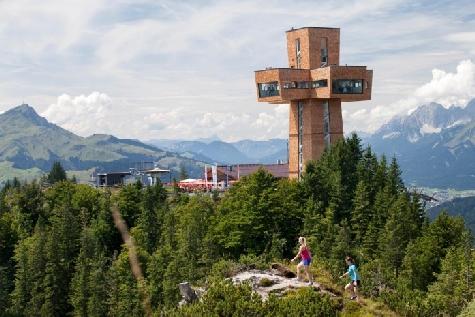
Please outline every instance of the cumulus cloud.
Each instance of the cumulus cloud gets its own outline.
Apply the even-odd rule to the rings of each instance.
[[[82,95],[73,97],[67,94],[64,94],[58,97],[55,103],[49,105],[42,115],[52,122],[59,125],[64,128],[82,136],[87,136],[96,133],[111,133],[113,121],[110,117],[113,113],[112,104],[112,100],[106,93],[94,92],[89,95]]]
[[[415,97],[424,102],[428,102],[433,101],[438,102],[446,106],[455,105],[465,105],[469,100],[475,96],[475,64],[470,60],[465,60],[460,62],[456,69],[456,73],[451,73],[438,69],[433,69],[432,74],[432,80],[420,87],[415,92]]]
[[[361,131],[372,132],[396,115],[408,115],[414,111],[418,106],[431,102],[436,102],[448,107],[455,105],[458,106],[464,106],[473,98],[475,98],[475,64],[470,60],[462,60],[458,65],[455,72],[449,72],[439,69],[432,69],[432,79],[428,82],[415,89],[410,95],[393,103],[376,105],[377,106],[356,110],[351,113],[346,113],[345,118],[349,124],[351,130],[359,130],[354,127],[362,127]]]
[[[285,31],[293,26],[341,26],[342,44],[341,64],[367,65],[375,71],[372,101],[344,104],[345,130],[374,130],[396,113],[409,110],[435,96],[442,103],[460,102],[471,96],[455,86],[448,88],[450,72],[437,73],[427,86],[416,89],[434,65],[452,65],[460,60],[475,57],[474,40],[473,21],[460,22],[460,18],[474,5],[472,0],[461,0],[457,7],[442,3],[431,6],[406,7],[405,0],[362,0],[348,1],[343,10],[339,1],[293,1],[267,0],[263,11],[261,1],[242,0],[192,1],[155,0],[125,1],[90,0],[76,1],[45,0],[40,2],[30,0],[0,1],[0,43],[9,43],[0,48],[0,107],[4,110],[20,99],[41,108],[49,119],[79,134],[112,133],[121,137],[146,138],[198,138],[216,134],[225,139],[288,137],[288,106],[269,106],[256,103],[252,74],[254,70],[271,65],[286,67]],[[107,92],[109,100],[91,97],[91,91]],[[453,73],[459,84],[463,84],[462,71]],[[388,15],[392,17],[392,28],[386,28]],[[62,91],[70,94],[56,98]]]

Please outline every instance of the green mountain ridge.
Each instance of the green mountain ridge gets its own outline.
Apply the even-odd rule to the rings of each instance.
[[[0,167],[0,181],[14,175],[25,177],[19,170],[35,170],[35,177],[39,170],[48,172],[54,161],[60,161],[66,170],[83,170],[98,169],[110,171],[127,170],[134,162],[155,161],[162,167],[171,169],[176,172],[180,165],[184,165],[191,175],[199,175],[201,168],[201,163],[174,153],[161,150],[153,146],[145,144],[137,140],[127,139],[120,139],[114,136],[105,134],[95,134],[88,137],[82,137],[49,122],[44,118],[38,115],[31,106],[24,104],[11,109],[0,115],[0,162],[4,163]]]

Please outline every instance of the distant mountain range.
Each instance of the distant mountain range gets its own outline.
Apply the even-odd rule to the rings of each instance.
[[[266,141],[243,140],[235,142],[225,142],[215,138],[207,140],[183,141],[185,140],[150,140],[148,143],[163,149],[178,153],[183,156],[210,163],[230,164],[257,163],[270,164],[280,161],[287,162],[287,139],[273,139]]]
[[[216,137],[191,141],[183,140],[151,140],[144,143],[137,140],[119,139],[110,135],[98,134],[83,138],[49,122],[37,114],[33,108],[27,105],[21,105],[0,115],[0,181],[16,176],[31,178],[47,171],[55,160],[60,160],[67,170],[83,171],[95,168],[106,170],[127,170],[133,162],[157,160],[162,167],[169,167],[177,173],[180,165],[184,165],[192,177],[200,177],[202,162],[223,164],[264,163],[287,162],[287,139],[273,139],[266,141],[243,140],[235,142],[225,142]],[[444,108],[441,104],[433,103],[420,106],[410,114],[395,116],[373,134],[360,134],[364,144],[369,144],[376,153],[385,155],[389,158],[395,155],[401,167],[406,184],[435,188],[475,189],[475,98],[464,107],[456,107]]]
[[[49,170],[55,161],[60,161],[66,170],[81,171],[96,169],[110,171],[126,171],[134,162],[155,161],[162,167],[171,169],[176,173],[181,165],[185,166],[190,174],[200,175],[202,163],[173,153],[161,150],[156,147],[134,140],[117,138],[111,135],[97,134],[85,138],[74,134],[56,125],[49,122],[44,118],[38,115],[34,109],[27,105],[22,105],[7,111],[0,115],[0,181],[16,176],[23,178],[33,178]]]
[[[422,186],[436,188],[475,189],[475,98],[463,108],[454,106],[446,108],[439,104],[433,103],[422,105],[408,115],[397,115],[373,134],[363,133],[359,134],[365,144],[370,145],[375,152],[380,155],[384,154],[389,158],[396,156],[403,172],[403,178],[408,185]],[[217,162],[226,164],[241,163],[274,163],[279,160],[287,162],[287,139],[274,139],[267,141],[244,140],[236,142],[225,142],[214,137],[207,140],[186,141],[182,140],[153,140],[148,142],[160,148],[179,153],[187,157],[211,163]]]
[[[373,134],[362,139],[365,143],[369,144],[376,153],[385,154],[389,157],[396,156],[403,172],[403,177],[407,184],[430,187],[445,188],[468,189],[475,188],[475,98],[463,108],[454,106],[445,109],[441,104],[433,103],[420,106],[410,114],[397,116],[392,119]]]

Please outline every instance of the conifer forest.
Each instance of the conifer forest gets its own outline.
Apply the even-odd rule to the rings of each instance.
[[[363,148],[358,137],[354,134],[328,149],[319,160],[308,163],[302,180],[277,179],[263,170],[244,178],[223,194],[207,193],[193,195],[166,189],[160,184],[147,188],[138,183],[117,189],[99,189],[67,179],[60,166],[55,166],[45,182],[29,182],[9,181],[0,191],[0,316],[302,316],[366,316],[364,307],[349,300],[343,290],[346,281],[338,278],[346,271],[345,256],[353,256],[363,283],[359,291],[364,301],[383,307],[389,316],[457,316],[470,304],[475,294],[475,256],[472,236],[461,217],[452,217],[443,211],[433,222],[426,218],[423,197],[405,188],[396,159],[376,156],[370,148]],[[311,267],[315,279],[339,291],[342,296],[335,298],[304,288],[283,296],[271,296],[265,302],[246,284],[234,284],[228,278],[243,268],[267,267],[275,261],[295,270],[290,261],[298,251],[298,236],[306,236],[314,261]],[[184,281],[206,290],[200,301],[179,307],[180,295],[178,284]]]

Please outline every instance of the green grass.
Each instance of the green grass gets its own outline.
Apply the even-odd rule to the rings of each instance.
[[[373,316],[390,317],[400,316],[398,314],[392,311],[384,304],[363,296],[359,295],[360,298],[359,303],[349,299],[349,294],[344,291],[343,283],[339,281],[340,283],[335,282],[329,271],[324,268],[323,264],[316,260],[312,261],[311,272],[313,276],[314,282],[319,283],[323,289],[343,297],[343,308],[339,315],[343,317],[369,317]],[[289,263],[285,263],[294,271],[296,270],[296,264],[289,265]]]
[[[13,179],[15,177],[22,181],[31,181],[35,179],[39,179],[44,173],[44,172],[37,168],[25,169],[18,169],[13,167],[13,163],[4,161],[5,162],[0,162],[0,182],[2,182]]]

